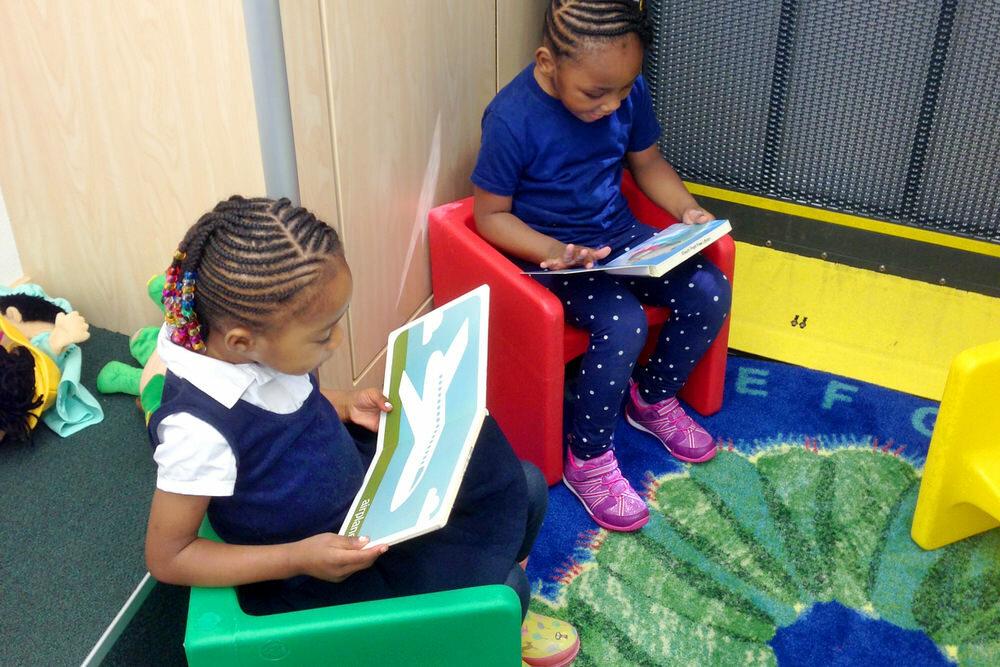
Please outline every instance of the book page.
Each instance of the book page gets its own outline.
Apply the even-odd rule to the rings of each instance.
[[[395,408],[381,417],[376,455],[340,534],[363,535],[371,538],[370,546],[395,543],[445,525],[485,414],[485,386],[488,308],[488,287],[482,286],[392,333],[387,350],[386,384],[383,390]]]
[[[589,268],[580,267],[558,270],[540,270],[523,272],[527,274],[557,274],[602,271],[635,275],[646,275],[657,276],[661,275],[732,230],[728,220],[715,220],[703,224],[691,225],[679,222],[668,226],[637,246],[602,264]]]

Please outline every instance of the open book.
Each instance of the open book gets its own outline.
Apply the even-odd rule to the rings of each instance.
[[[390,333],[388,342],[383,392],[393,405],[393,411],[381,414],[375,456],[339,534],[370,537],[369,545],[392,544],[445,526],[486,413],[486,365],[489,288],[485,284]]]
[[[691,225],[676,223],[668,226],[639,245],[611,260],[589,268],[577,267],[560,270],[541,270],[525,272],[530,274],[555,273],[573,273],[595,271],[604,271],[615,274],[635,275],[656,277],[661,276],[670,270],[731,231],[731,226],[728,220],[715,220],[703,224]]]

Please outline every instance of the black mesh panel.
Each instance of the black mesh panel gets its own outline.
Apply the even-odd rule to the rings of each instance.
[[[686,0],[649,2],[656,35],[645,66],[662,132],[660,150],[686,180],[993,242],[1000,242],[1000,1],[917,0],[881,3],[868,0]]]

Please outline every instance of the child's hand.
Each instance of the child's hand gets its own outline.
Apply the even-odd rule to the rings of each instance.
[[[354,395],[347,415],[349,420],[372,431],[377,431],[381,412],[391,412],[392,407],[387,398],[377,388],[367,388],[357,391]]]
[[[584,246],[567,244],[560,249],[554,249],[554,255],[540,263],[541,269],[560,270],[580,266],[587,268],[592,268],[596,262],[608,256],[612,250],[607,246],[595,250]]]
[[[681,221],[686,224],[703,224],[713,220],[716,218],[710,213],[701,208],[693,207],[685,210],[682,216]]]
[[[341,582],[357,571],[370,567],[378,557],[387,551],[388,545],[379,545],[369,549],[362,549],[370,541],[365,537],[348,537],[331,533],[322,533],[295,543],[295,548],[298,552],[297,557],[301,565],[301,573],[331,582]]]

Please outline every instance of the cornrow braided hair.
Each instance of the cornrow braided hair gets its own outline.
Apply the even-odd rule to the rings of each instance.
[[[643,2],[639,0],[551,0],[545,14],[543,29],[543,43],[551,48],[557,56],[572,56],[581,44],[589,40],[609,40],[632,33],[636,34],[644,50],[649,48],[654,36]]]
[[[332,256],[343,258],[343,248],[337,232],[304,208],[293,206],[288,199],[245,198],[233,196],[202,216],[182,240],[167,271],[162,300],[172,341],[194,351],[203,351],[211,323],[229,320],[255,328],[264,328],[273,314],[286,307],[291,299],[314,283],[321,275],[327,260]]]

